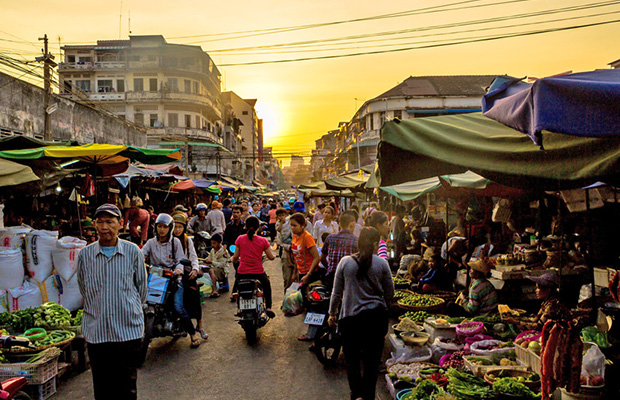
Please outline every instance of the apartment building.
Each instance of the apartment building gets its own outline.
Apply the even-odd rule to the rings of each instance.
[[[93,103],[101,106],[120,117],[146,128],[149,147],[188,147],[188,160],[183,161],[188,167],[190,176],[203,177],[210,175],[234,174],[233,158],[225,154],[237,151],[235,139],[225,140],[225,110],[221,92],[221,75],[213,60],[198,46],[184,45],[168,43],[162,35],[130,36],[128,40],[98,40],[96,44],[63,46],[64,60],[59,65],[58,70],[61,88],[60,95],[77,101]]]

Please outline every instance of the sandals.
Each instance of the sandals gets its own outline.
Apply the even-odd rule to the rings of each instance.
[[[196,329],[196,330],[200,335],[203,340],[207,340],[209,336],[204,330],[203,328],[199,328],[201,329]]]
[[[199,347],[201,343],[201,339],[196,339],[192,341],[190,345],[190,348],[194,349]]]
[[[302,335],[297,338],[298,341],[302,341],[307,342],[314,340],[310,338],[305,334]]]

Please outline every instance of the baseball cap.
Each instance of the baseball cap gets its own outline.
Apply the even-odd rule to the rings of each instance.
[[[100,213],[107,213],[118,218],[122,218],[122,214],[118,207],[117,206],[112,204],[107,203],[98,207],[95,212],[94,217],[96,219]]]
[[[305,210],[305,206],[303,202],[299,201],[298,201],[294,203],[293,206],[294,211],[298,211],[304,212]]]
[[[174,207],[174,211],[181,211],[186,212],[189,210],[186,207],[181,204],[178,205]]]

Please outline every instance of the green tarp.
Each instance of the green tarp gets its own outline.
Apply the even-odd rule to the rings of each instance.
[[[321,181],[322,182],[315,182],[307,184],[302,184],[298,186],[298,190],[301,191],[309,189],[324,189],[326,188],[325,183]]]
[[[363,187],[367,180],[359,177],[356,173],[355,176],[351,175],[346,175],[332,178],[325,180],[325,185],[327,189],[340,190],[347,189],[351,189],[359,187]]]
[[[534,145],[528,137],[495,121],[476,113],[385,122],[382,129],[378,160],[378,177],[381,187],[443,175],[463,173],[470,170],[491,180],[512,187],[552,189],[581,187],[597,181],[612,183],[620,181],[620,138],[587,138],[543,131],[544,151]]]
[[[380,189],[404,201],[412,200],[424,194],[435,191],[443,186],[443,180],[450,188],[460,188],[481,190],[486,188],[491,182],[477,174],[468,171],[462,174],[446,175],[439,177],[433,177],[386,187],[380,187]]]

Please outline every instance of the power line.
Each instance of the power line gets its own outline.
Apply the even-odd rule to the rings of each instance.
[[[529,36],[557,32],[572,30],[591,27],[607,25],[620,22],[620,20],[612,20],[595,23],[577,25],[526,32],[513,33],[502,35],[484,37],[468,40],[439,44],[420,46],[414,46],[396,49],[386,50],[379,50],[344,54],[297,58],[295,59],[286,59],[266,61],[256,61],[237,63],[221,64],[220,67],[227,67],[272,64],[296,62],[354,57],[358,56],[369,55],[383,54],[401,52],[422,49],[444,47],[456,45],[476,43],[503,39]]]

